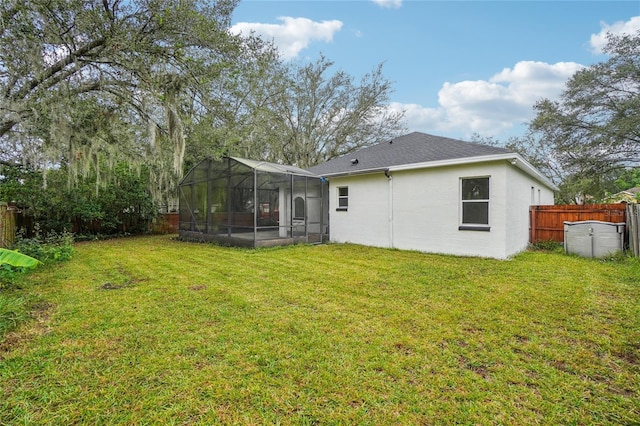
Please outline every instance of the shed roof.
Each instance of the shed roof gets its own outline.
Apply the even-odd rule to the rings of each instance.
[[[417,132],[413,132],[372,146],[361,149],[353,153],[336,158],[319,165],[310,168],[309,170],[317,174],[327,176],[339,174],[387,168],[393,166],[484,156],[511,153],[513,152],[507,149],[474,143]]]

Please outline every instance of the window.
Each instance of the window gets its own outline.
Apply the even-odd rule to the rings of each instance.
[[[304,220],[305,218],[305,206],[304,199],[301,197],[296,197],[294,200],[294,219],[299,220]]]
[[[339,187],[337,188],[338,194],[338,206],[336,210],[339,211],[346,211],[348,208],[348,187]]]
[[[465,178],[461,179],[461,204],[461,223],[460,230],[474,230],[489,231],[489,177],[481,177],[479,178]]]

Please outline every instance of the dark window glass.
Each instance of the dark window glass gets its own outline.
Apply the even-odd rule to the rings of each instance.
[[[489,225],[489,177],[475,178],[462,179],[462,224],[481,225]]]
[[[346,209],[348,206],[348,187],[339,187],[338,190],[338,208],[342,209]]]
[[[462,200],[489,200],[489,179],[487,176],[486,178],[482,178],[462,179]]]
[[[462,224],[488,224],[488,210],[489,202],[467,202],[463,203],[462,210]]]

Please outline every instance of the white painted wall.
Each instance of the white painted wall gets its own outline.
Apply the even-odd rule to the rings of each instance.
[[[329,212],[330,240],[334,242],[350,242],[380,247],[390,247],[389,240],[389,197],[388,193],[389,185],[387,179],[383,173],[377,173],[341,178],[332,178],[329,182]],[[342,186],[349,186],[349,205],[347,211],[336,211],[338,204],[338,188]]]
[[[506,236],[506,251],[509,256],[523,250],[528,246],[530,221],[529,216],[529,208],[531,205],[550,204],[554,204],[554,195],[552,190],[541,183],[535,180],[518,168],[509,164],[507,170],[507,180],[509,184],[507,188],[507,196],[510,202],[506,205],[508,209],[507,216],[509,219],[507,223]]]
[[[504,166],[490,165],[469,165],[418,170],[393,173],[394,209],[394,248],[411,249],[429,252],[505,258],[504,237],[505,205],[504,174]],[[490,176],[489,232],[481,231],[459,230],[461,213],[461,199],[460,179],[462,178]]]
[[[539,188],[542,203],[553,204],[553,192],[505,160],[490,163],[474,164],[391,172],[391,183],[383,173],[335,178],[330,178],[330,240],[336,242],[349,242],[382,247],[391,247],[428,252],[500,258],[506,258],[526,248],[528,241],[529,224],[528,212],[531,201],[531,185],[537,198]],[[458,230],[461,219],[461,197],[460,178],[490,176],[490,231]],[[349,207],[347,211],[337,211],[337,189],[341,186],[349,186]]]

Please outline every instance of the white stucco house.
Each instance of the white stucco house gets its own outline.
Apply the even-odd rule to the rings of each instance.
[[[437,253],[489,257],[504,259],[525,249],[528,245],[529,227],[529,205],[554,204],[554,190],[558,189],[550,180],[518,154],[506,149],[414,132],[329,161],[308,170],[328,181],[329,240],[333,242],[349,242],[373,246],[414,250]]]

